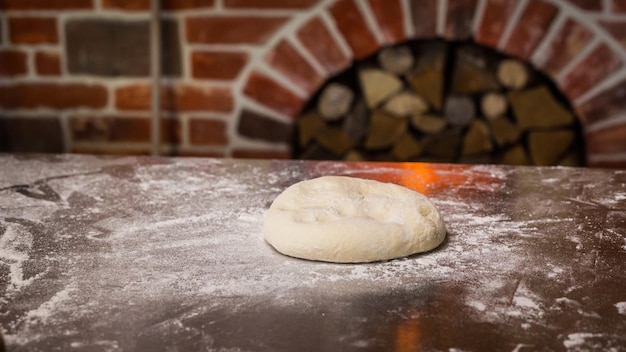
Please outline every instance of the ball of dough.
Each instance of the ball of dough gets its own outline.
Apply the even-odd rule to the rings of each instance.
[[[293,184],[277,197],[271,205],[264,224],[264,239],[279,252],[289,256],[311,260],[345,263],[372,262],[402,257],[436,248],[444,240],[446,233],[442,217],[432,202],[424,195],[399,185],[370,180],[340,176],[326,176]]]

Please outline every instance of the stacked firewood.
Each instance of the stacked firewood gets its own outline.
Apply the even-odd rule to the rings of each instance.
[[[328,81],[313,98],[297,121],[297,157],[303,159],[397,161],[419,161],[473,163],[496,163],[530,165],[579,165],[583,163],[580,127],[571,109],[550,81],[527,64],[472,43],[448,43],[440,41],[421,41],[386,48]]]

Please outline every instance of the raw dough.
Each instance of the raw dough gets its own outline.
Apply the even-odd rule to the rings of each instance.
[[[436,248],[444,239],[446,233],[443,220],[433,203],[424,195],[399,185],[343,176],[326,176],[293,184],[277,197],[271,205],[264,224],[264,236],[266,241],[282,254],[299,258],[322,261],[348,263],[379,261],[402,257]]]

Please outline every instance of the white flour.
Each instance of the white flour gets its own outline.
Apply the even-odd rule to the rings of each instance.
[[[616,307],[619,314],[626,315],[626,302],[619,302],[614,305]]]
[[[32,257],[33,239],[24,224],[4,221],[5,233],[0,239],[0,258],[10,269],[10,285],[1,302],[4,306],[25,288],[59,266],[66,281],[62,288],[7,327],[2,327],[7,342],[19,344],[46,336],[39,336],[46,328],[74,334],[63,322],[91,320],[101,314],[117,315],[120,305],[142,317],[144,308],[155,302],[180,302],[191,305],[202,302],[234,304],[233,309],[243,308],[266,297],[273,305],[294,306],[301,303],[298,294],[304,291],[327,290],[341,296],[365,295],[381,291],[418,290],[425,285],[464,289],[458,300],[465,306],[472,321],[499,324],[519,321],[519,327],[548,326],[545,316],[558,306],[579,308],[568,297],[543,298],[531,283],[537,280],[548,280],[566,285],[572,274],[559,258],[542,258],[528,252],[528,243],[540,242],[545,236],[538,228],[571,228],[572,232],[552,234],[568,239],[580,251],[584,250],[583,240],[575,234],[574,218],[561,218],[559,223],[549,215],[513,219],[506,209],[491,208],[489,200],[460,196],[466,188],[484,197],[501,196],[510,172],[487,166],[463,169],[465,180],[456,187],[433,189],[431,197],[445,219],[448,238],[441,247],[429,253],[387,262],[354,265],[309,262],[281,256],[262,240],[261,230],[267,207],[278,193],[310,171],[283,170],[261,163],[234,178],[216,173],[218,163],[198,161],[180,163],[174,170],[170,164],[138,168],[131,179],[116,180],[108,173],[49,182],[62,199],[56,203],[27,200],[23,209],[16,209],[14,200],[27,198],[15,193],[0,193],[0,205],[14,216],[46,224],[61,243],[40,262],[50,264],[34,276],[25,279],[22,265]],[[381,172],[402,176],[407,170],[365,168],[348,169],[344,164],[315,163],[315,172],[321,174],[377,175]],[[597,334],[576,333],[563,336],[563,346],[571,350],[593,345]],[[102,338],[98,343],[117,351],[116,342]],[[626,302],[614,302],[618,314],[626,315]],[[84,194],[84,203],[77,205],[70,200],[78,193]],[[452,171],[438,171],[441,178],[459,174]],[[474,185],[475,178],[492,180]],[[551,185],[559,179],[547,178],[544,182]],[[83,342],[75,341],[73,346],[81,348]],[[537,213],[544,211],[538,203]]]

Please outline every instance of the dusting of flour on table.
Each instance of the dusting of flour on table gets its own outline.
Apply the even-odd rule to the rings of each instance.
[[[0,301],[2,335],[10,346],[43,346],[57,336],[63,336],[66,349],[130,350],[157,342],[166,347],[170,336],[187,336],[202,342],[211,351],[236,340],[244,344],[250,336],[238,335],[238,326],[251,322],[265,326],[278,322],[277,314],[287,322],[302,321],[301,312],[310,313],[310,320],[321,322],[317,329],[350,316],[351,332],[337,340],[346,346],[377,347],[376,342],[365,337],[372,325],[391,327],[423,321],[462,332],[464,324],[510,329],[518,340],[509,350],[543,341],[554,348],[578,349],[615,346],[624,341],[616,331],[602,332],[596,322],[604,314],[624,314],[626,297],[606,296],[607,306],[598,306],[589,297],[597,288],[585,286],[606,280],[601,249],[624,246],[622,228],[604,229],[581,214],[595,204],[587,199],[569,199],[566,194],[556,203],[537,202],[545,191],[563,184],[559,169],[546,170],[546,184],[536,184],[523,174],[530,171],[485,166],[434,169],[441,182],[424,185],[424,190],[440,211],[446,223],[447,239],[439,248],[426,253],[380,263],[340,264],[310,262],[281,256],[263,241],[261,230],[270,202],[286,187],[303,179],[329,174],[374,178],[384,171],[391,182],[423,177],[406,170],[373,164],[293,163],[288,169],[270,162],[240,163],[195,159],[136,165],[113,162],[94,170],[79,169],[89,174],[46,180],[46,187],[32,186],[32,191],[50,195],[46,201],[12,191],[0,191],[0,205],[5,212],[0,219],[0,258],[8,276]],[[564,329],[552,332],[553,320],[564,317],[584,321],[588,330]],[[438,312],[448,309],[464,319],[450,321]],[[603,201],[608,197],[597,188],[586,191]],[[542,248],[562,247],[551,256],[542,256]],[[465,341],[462,335],[450,335],[450,341]],[[233,350],[254,350],[250,346],[231,346]],[[232,340],[226,341],[222,331],[232,331]],[[619,195],[609,205],[614,208],[620,201]],[[349,327],[329,325],[338,331]],[[88,327],[90,335],[86,337],[82,327]],[[544,291],[549,283],[554,291]],[[580,234],[599,233],[596,237]]]

